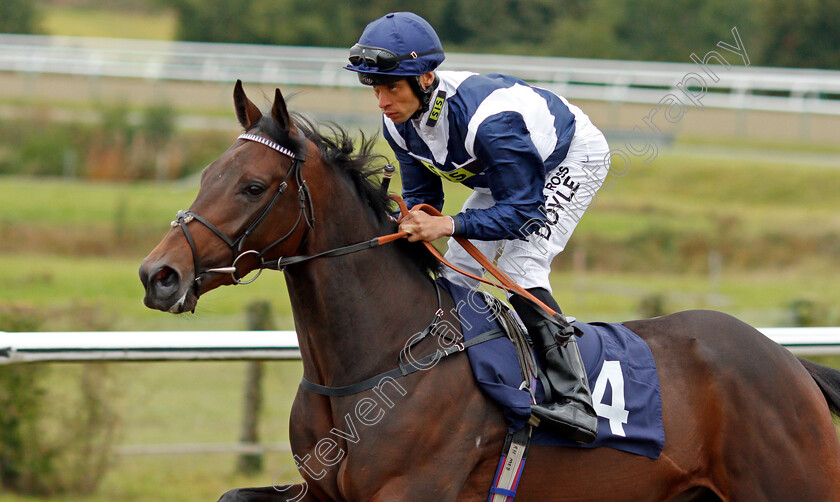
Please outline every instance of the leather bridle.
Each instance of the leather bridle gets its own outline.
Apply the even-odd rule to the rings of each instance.
[[[314,224],[312,201],[308,187],[302,176],[302,168],[305,158],[303,154],[297,154],[273,141],[258,135],[244,133],[237,138],[257,142],[271,148],[292,159],[291,167],[271,199],[257,216],[238,237],[231,239],[213,224],[191,210],[180,210],[171,224],[172,227],[180,226],[192,251],[196,281],[199,277],[198,256],[194,240],[187,226],[194,219],[209,229],[230,247],[234,257],[231,265],[227,267],[211,268],[201,273],[230,273],[235,284],[247,284],[253,282],[266,267],[262,266],[265,254],[292,235],[297,229],[301,222],[305,221],[307,225],[305,239]],[[299,215],[289,231],[260,251],[252,250],[242,251],[243,244],[252,233],[263,222],[287,188],[289,180],[293,177],[298,186]],[[237,263],[246,255],[252,255],[261,262],[257,274],[247,281],[237,276]]]
[[[206,226],[225,242],[233,252],[234,257],[232,266],[208,269],[202,273],[230,273],[235,284],[247,284],[256,280],[264,269],[284,270],[288,266],[319,258],[340,256],[369,249],[407,237],[408,232],[397,232],[314,254],[286,257],[268,261],[263,258],[267,252],[292,235],[303,220],[307,223],[306,233],[300,242],[304,242],[314,224],[313,208],[310,193],[301,172],[304,159],[303,155],[298,155],[273,141],[256,134],[241,134],[239,138],[263,144],[291,158],[292,164],[289,171],[272,198],[255,220],[233,241],[211,223],[189,210],[179,212],[171,225],[182,228],[192,251],[196,277],[198,282],[198,259],[194,241],[187,227],[188,223],[194,219]],[[292,229],[260,251],[251,250],[241,251],[244,240],[262,223],[287,187],[288,181],[293,175],[298,185],[299,213]],[[490,281],[462,270],[447,261],[430,242],[424,243],[430,252],[445,265],[466,276],[523,297],[537,307],[539,311],[562,326],[569,326],[562,314],[555,311],[516,283],[494,264],[487,259],[473,244],[463,237],[453,238],[492,275],[500,282]],[[245,282],[236,275],[236,265],[242,257],[253,254],[259,260],[257,275]],[[437,209],[426,204],[421,204],[412,209],[422,210],[434,216],[443,216]],[[409,211],[401,197],[393,194],[389,197],[397,202],[403,215]]]

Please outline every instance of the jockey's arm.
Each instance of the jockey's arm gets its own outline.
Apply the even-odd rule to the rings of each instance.
[[[478,128],[474,144],[475,155],[485,168],[485,172],[495,204],[487,209],[469,209],[454,216],[458,218],[456,235],[479,240],[525,239],[527,228],[535,228],[532,224],[535,220],[544,221],[543,207],[545,202],[543,191],[545,182],[544,166],[542,158],[531,140],[529,132],[520,114],[513,112],[504,112],[487,118]]]
[[[414,210],[400,220],[400,231],[404,231],[410,234],[408,238],[409,242],[422,241],[430,242],[446,236],[453,235],[454,229],[454,221],[452,217],[446,216],[432,216],[421,210]]]
[[[402,196],[409,209],[418,204],[426,203],[441,211],[444,203],[444,193],[441,179],[422,165],[394,141],[387,128],[383,128],[384,135],[396,157],[398,162],[402,188]]]

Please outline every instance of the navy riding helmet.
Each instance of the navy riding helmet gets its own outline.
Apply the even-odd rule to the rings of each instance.
[[[397,12],[388,14],[368,24],[357,43],[350,49],[349,62],[344,68],[356,72],[361,83],[365,85],[386,85],[405,78],[420,99],[423,112],[427,109],[432,90],[437,86],[433,85],[424,90],[419,83],[419,76],[434,70],[442,63],[445,57],[441,42],[433,28],[425,19],[411,12]]]

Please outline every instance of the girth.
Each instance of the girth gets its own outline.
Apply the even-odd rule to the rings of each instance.
[[[316,384],[303,377],[301,383],[301,387],[310,392],[331,397],[343,397],[353,395],[377,387],[383,380],[401,378],[421,370],[428,369],[440,361],[453,355],[458,354],[475,345],[506,336],[505,332],[500,327],[486,332],[466,342],[456,343],[445,349],[441,348],[437,351],[407,365],[400,362],[398,367],[362,381],[351,385],[334,387]]]

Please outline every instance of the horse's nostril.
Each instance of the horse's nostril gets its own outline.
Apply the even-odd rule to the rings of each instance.
[[[153,281],[163,288],[170,288],[177,285],[178,281],[178,274],[170,267],[164,265],[155,275]]]
[[[168,265],[159,264],[148,264],[144,262],[140,269],[140,277],[145,289],[144,304],[148,307],[165,311],[171,311],[178,298],[186,295],[182,289],[182,276],[178,269]]]
[[[154,297],[163,298],[167,298],[177,293],[180,288],[181,277],[177,270],[167,265],[162,265],[151,275],[147,290],[148,294]]]

